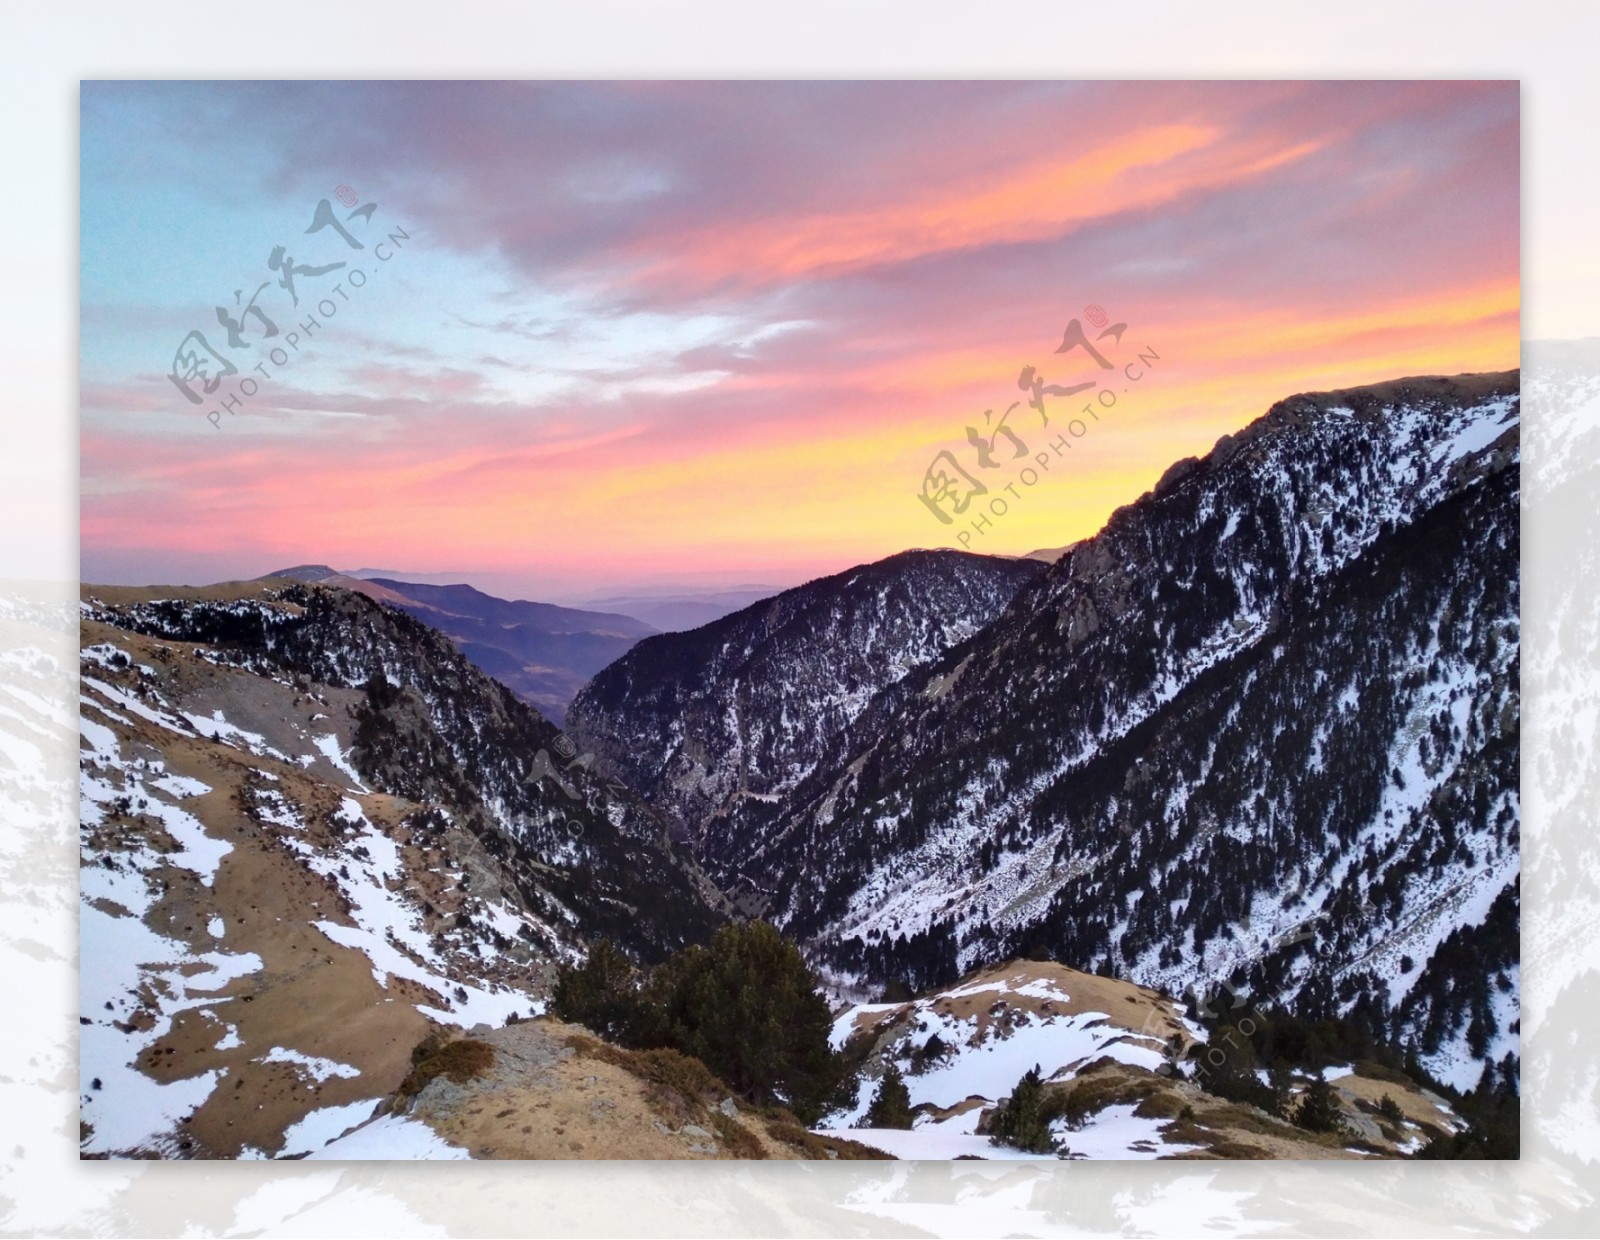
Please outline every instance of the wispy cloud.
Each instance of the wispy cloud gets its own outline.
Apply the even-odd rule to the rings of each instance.
[[[1099,301],[1163,353],[1162,385],[1075,459],[1073,482],[1007,525],[1007,552],[1086,535],[1180,455],[1202,449],[1288,392],[1417,373],[1515,366],[1518,304],[1518,120],[1516,84],[1498,83],[174,83],[86,86],[84,94],[83,533],[86,561],[134,576],[187,555],[211,571],[219,543],[256,562],[273,554],[573,574],[616,580],[662,569],[842,565],[944,537],[912,495],[921,467],[987,407],[1012,399],[1021,366],[1069,367],[1052,353],[1066,320]],[[251,403],[214,430],[162,374],[174,344],[341,183],[414,234],[404,258]]]

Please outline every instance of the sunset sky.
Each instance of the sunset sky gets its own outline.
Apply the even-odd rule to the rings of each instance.
[[[1254,83],[85,83],[82,90],[81,538],[85,581],[208,583],[302,562],[446,575],[501,593],[566,602],[646,586],[787,585],[912,547],[952,546],[1013,555],[1086,537],[1182,456],[1201,454],[1286,395],[1410,375],[1505,369],[1518,365],[1519,94],[1516,82]],[[946,525],[920,500],[926,472],[942,453],[989,489]],[[195,405],[169,375],[189,331],[237,368]],[[1016,404],[1007,421],[1027,455],[1001,436],[986,470],[964,432]],[[1095,344],[1100,313],[1126,330],[1096,342],[1112,369],[1057,346],[1075,318]],[[1017,382],[1028,365],[1044,384],[1095,389],[1043,397],[1043,416]],[[268,259],[279,245],[295,267],[296,308]],[[324,198],[359,251],[329,226],[307,233]],[[1017,472],[1043,452],[1051,464],[1028,485]],[[240,321],[240,345],[231,348],[218,305]],[[277,335],[240,309],[255,298]]]

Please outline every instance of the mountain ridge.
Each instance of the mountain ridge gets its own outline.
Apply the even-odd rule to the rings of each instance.
[[[588,678],[658,629],[626,615],[582,610],[537,601],[500,599],[465,583],[438,585],[381,577],[357,577],[320,565],[300,565],[272,572],[257,580],[294,580],[353,591],[411,614],[445,633],[475,665],[507,686],[559,725],[570,699]]]
[[[703,835],[707,822],[741,797],[773,797],[803,776],[807,757],[825,732],[849,722],[877,690],[981,627],[1017,589],[1044,571],[1038,563],[952,551],[915,550],[816,579],[689,632],[649,637],[587,684],[573,702],[568,727],[579,745],[684,823],[691,838]],[[664,718],[670,750],[642,763]],[[720,746],[731,755],[729,762],[706,764],[702,756]],[[620,734],[613,722],[631,712],[630,731]]]
[[[1250,1019],[1262,1055],[1326,1021],[1345,1047],[1383,1048],[1331,1094],[1371,1153],[1403,1156],[1462,1133],[1447,1105],[1401,1080],[1512,1089],[1520,1072],[1520,580],[1520,374],[1426,377],[1286,398],[1203,457],[1175,461],[1151,490],[1049,562],[917,549],[814,580],[687,633],[649,635],[583,687],[566,734],[482,668],[432,617],[496,625],[525,614],[472,588],[347,579],[319,564],[216,587],[83,587],[83,850],[85,1153],[289,1157],[440,1139],[381,1111],[341,1143],[338,1134],[402,1084],[405,1048],[438,1024],[547,1060],[589,1055],[630,1115],[663,1104],[623,1051],[510,1019],[540,1012],[552,970],[607,936],[645,964],[696,942],[729,915],[766,915],[799,942],[834,994],[885,997],[836,1016],[845,1043],[859,1030],[871,1080],[892,1067],[910,1082],[920,1135],[862,1130],[868,1093],[833,1114],[834,1131],[908,1157],[986,1150],[1017,1065],[988,1062],[1048,1032],[1083,1041],[1044,1081],[1045,1097],[1073,1118],[1056,1135],[1089,1156],[1349,1153],[1339,1141],[1239,1121],[1231,1099],[1260,1093],[1255,1075],[1186,1086],[1197,1041]],[[754,1140],[770,1154],[845,1152],[740,1116],[709,1095],[658,1120],[659,1152],[720,1157]],[[430,1111],[477,1157],[522,1146],[511,1130],[469,1119],[441,1082]],[[565,1094],[601,1077],[570,1065],[550,1075]],[[1314,1052],[1290,1094],[1332,1080]],[[1384,1085],[1400,1092],[1402,1121],[1378,1108]],[[574,1150],[542,1133],[527,1149]]]
[[[1172,988],[1234,986],[1361,1019],[1420,1044],[1439,1073],[1475,1074],[1482,1061],[1515,1054],[1519,372],[1425,377],[1285,398],[1203,458],[1175,462],[1156,486],[1023,586],[993,622],[879,691],[840,729],[825,729],[825,752],[778,797],[732,800],[698,849],[720,885],[762,895],[759,907],[837,972],[839,983],[935,985],[987,960],[1032,950]],[[1322,948],[1330,964],[1313,965],[1296,934]],[[1231,876],[1219,889],[1198,886],[1210,868]],[[1171,888],[1162,906],[1140,898],[1149,885]]]

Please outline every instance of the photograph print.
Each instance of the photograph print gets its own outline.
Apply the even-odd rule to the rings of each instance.
[[[1519,84],[1513,81],[84,81],[81,85],[80,1156],[97,1159],[1517,1159],[1520,1091]]]

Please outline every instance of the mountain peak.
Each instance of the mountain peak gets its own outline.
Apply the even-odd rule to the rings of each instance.
[[[1499,398],[1516,397],[1520,390],[1520,370],[1445,375],[1413,376],[1335,390],[1298,393],[1274,403],[1265,414],[1234,434],[1221,436],[1203,463],[1221,464],[1244,446],[1273,433],[1301,432],[1341,420],[1374,421],[1393,417],[1398,411],[1418,408],[1455,409],[1484,404]]]
[[[254,579],[258,581],[279,580],[295,580],[310,584],[320,584],[330,580],[342,578],[346,575],[325,564],[305,564],[266,573]]]

